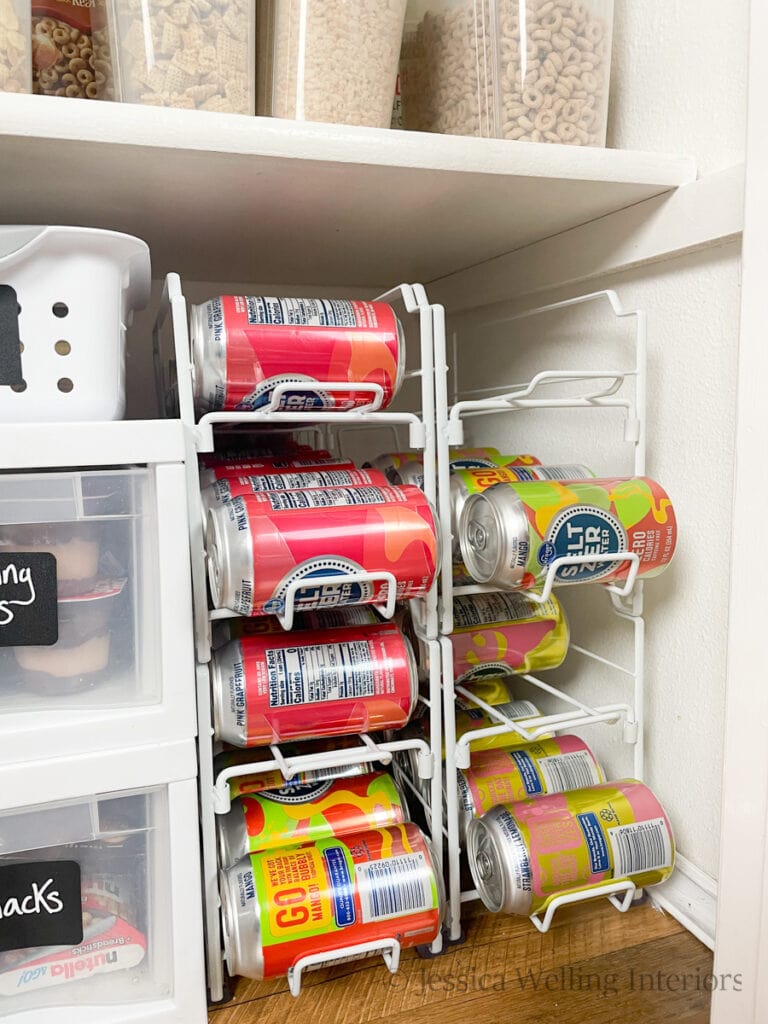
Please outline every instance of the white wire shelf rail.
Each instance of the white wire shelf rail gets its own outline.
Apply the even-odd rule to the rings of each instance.
[[[628,666],[576,642],[571,642],[569,660],[575,657],[594,663],[615,680],[618,700],[592,705],[529,673],[518,677],[563,709],[514,723],[463,686],[454,685],[452,634],[454,596],[498,592],[501,588],[481,583],[454,583],[450,480],[450,447],[465,445],[465,423],[476,418],[538,410],[573,410],[575,416],[597,409],[615,409],[622,419],[619,441],[632,446],[634,474],[644,476],[646,448],[646,318],[643,310],[625,309],[616,291],[604,290],[539,307],[483,324],[513,329],[517,323],[588,304],[600,305],[616,320],[634,321],[634,348],[625,366],[598,366],[588,369],[546,369],[519,384],[460,390],[458,382],[458,335],[453,334],[453,376],[452,403],[449,407],[445,319],[442,307],[435,307],[435,374],[438,468],[438,503],[443,542],[440,619],[443,680],[443,728],[445,748],[445,832],[447,840],[448,940],[459,941],[461,934],[461,903],[479,898],[476,890],[461,891],[461,854],[457,770],[470,767],[472,744],[508,733],[525,743],[551,733],[591,726],[620,725],[624,742],[632,746],[635,777],[643,779],[643,724],[645,661],[644,656],[643,581],[638,579],[639,557],[630,550],[598,558],[593,555],[572,556],[553,560],[541,585],[534,591],[520,591],[536,605],[549,600],[562,567],[599,562],[626,563],[626,576],[609,584],[594,583],[610,596],[609,610],[632,629],[632,662]],[[618,881],[615,885],[560,895],[551,901],[543,916],[533,915],[530,920],[539,931],[547,931],[559,906],[604,896],[621,911],[628,909],[636,890],[632,881]],[[466,703],[483,711],[492,724],[456,737],[456,694]]]
[[[270,748],[271,759],[241,765],[216,773],[213,761],[213,731],[208,663],[211,658],[211,622],[237,616],[230,609],[210,609],[208,598],[203,513],[196,455],[215,451],[218,437],[227,438],[230,427],[252,426],[256,432],[272,426],[291,426],[295,432],[311,432],[332,449],[341,450],[341,435],[351,430],[374,428],[391,432],[401,448],[400,431],[404,431],[410,448],[422,451],[425,466],[424,491],[433,508],[437,506],[436,427],[434,384],[433,311],[421,284],[402,284],[376,298],[390,303],[409,318],[419,344],[408,347],[418,366],[405,371],[404,378],[419,383],[418,412],[381,411],[383,392],[379,386],[338,382],[327,385],[335,390],[371,393],[371,403],[351,410],[299,412],[276,409],[284,389],[276,388],[269,406],[253,412],[208,413],[196,420],[192,381],[192,361],[187,321],[187,306],[178,274],[167,275],[153,332],[156,386],[159,406],[168,416],[180,418],[185,427],[188,504],[197,664],[196,676],[199,735],[200,797],[207,974],[211,1002],[223,999],[225,953],[221,927],[215,816],[229,809],[229,780],[238,776],[278,769],[287,783],[299,773],[320,768],[342,768],[352,763],[391,764],[396,754],[405,749],[416,749],[420,777],[428,783],[429,800],[424,802],[428,827],[433,838],[442,836],[442,781],[437,766],[441,762],[442,704],[438,632],[437,578],[427,595],[420,599],[419,634],[432,649],[427,696],[420,699],[429,707],[431,743],[408,739],[380,742],[367,735],[359,736],[359,745],[319,754],[286,755],[278,743]],[[337,962],[364,953],[381,952],[388,969],[395,971],[399,963],[399,942],[394,938],[303,958],[288,972],[289,991],[298,996],[303,971],[319,963]],[[330,577],[328,583],[378,581],[388,582],[386,598],[376,609],[387,619],[395,615],[396,579],[393,573],[360,573]],[[284,629],[291,630],[299,603],[299,583],[288,591],[280,621]],[[434,843],[436,869],[442,872],[442,843]],[[441,951],[441,935],[431,945],[433,955]],[[289,388],[294,394],[300,387],[292,383]]]

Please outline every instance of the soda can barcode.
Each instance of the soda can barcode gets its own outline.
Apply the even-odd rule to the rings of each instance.
[[[652,820],[610,828],[607,832],[612,848],[614,867],[613,874],[615,879],[630,875],[670,867],[672,860],[672,850],[670,834],[664,817]]]
[[[547,792],[560,792],[594,785],[602,781],[598,768],[590,752],[586,750],[582,750],[538,759],[538,767],[544,779]]]
[[[428,869],[422,852],[409,855],[398,856],[387,860],[356,864],[356,872],[360,895],[363,921],[368,922],[401,916],[407,913],[426,911],[433,907],[433,898]]]

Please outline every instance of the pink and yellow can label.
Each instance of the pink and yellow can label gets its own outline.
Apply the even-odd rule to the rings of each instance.
[[[625,780],[582,789],[532,798],[495,808],[496,827],[507,848],[510,875],[506,880],[512,912],[520,905],[524,914],[540,913],[558,894],[607,885],[618,879],[630,879],[639,887],[660,883],[671,874],[674,861],[674,839],[669,821],[662,807],[650,789],[636,780]]]
[[[626,578],[630,571],[630,562],[600,560],[606,555],[616,552],[631,552],[639,558],[639,575],[647,577],[659,574],[671,560],[677,539],[677,523],[672,503],[666,491],[656,482],[646,477],[599,479],[564,483],[542,481],[504,485],[512,488],[522,504],[529,525],[527,550],[523,551],[526,571],[522,585],[524,589],[543,580],[550,564],[560,557],[579,556],[594,556],[594,561],[562,566],[556,571],[556,583],[580,583],[601,579],[605,581]]]
[[[332,835],[337,835],[400,823],[407,818],[407,811],[400,793],[391,776],[383,772],[363,776],[298,785],[285,786],[281,789],[242,796],[239,808],[232,809],[243,816],[249,850],[254,851],[310,841]]]
[[[470,768],[459,772],[459,790],[464,808],[478,817],[498,804],[507,804],[537,796],[596,785],[604,781],[603,773],[587,744],[577,736],[565,735],[525,744],[516,749],[479,751],[473,754]]]
[[[454,618],[455,628],[450,640],[453,649],[454,677],[458,683],[479,679],[486,675],[521,674],[556,668],[562,664],[568,650],[569,630],[561,605],[554,596],[542,604],[535,603],[520,595],[489,595],[476,595],[473,600],[491,603],[495,600],[506,602],[498,608],[499,621],[483,623],[477,626],[461,624],[462,620]]]

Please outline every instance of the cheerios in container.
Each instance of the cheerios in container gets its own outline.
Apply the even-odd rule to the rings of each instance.
[[[585,146],[605,146],[614,0],[411,0],[402,50],[400,75],[403,127],[415,130]]]
[[[110,22],[106,0],[94,0],[90,4],[77,5],[61,0],[32,0],[31,11],[32,90],[37,94],[75,98],[113,100],[119,98],[116,94]]]

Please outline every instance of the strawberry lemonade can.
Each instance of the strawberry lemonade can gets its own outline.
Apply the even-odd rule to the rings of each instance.
[[[603,773],[590,748],[578,736],[564,735],[520,745],[514,749],[477,751],[472,753],[470,768],[457,771],[460,836],[464,839],[469,822],[499,804],[505,804],[537,796],[592,786],[605,781]]]
[[[254,636],[231,642],[215,652],[211,664],[215,737],[238,747],[256,747],[284,741],[402,728],[413,714],[418,698],[418,674],[411,644],[393,624],[371,627],[310,631],[293,634]]]
[[[340,391],[324,386],[330,383],[363,383],[380,385],[383,408],[389,404],[402,382],[405,366],[405,342],[401,323],[388,303],[339,299],[299,298],[224,295],[192,308],[190,321],[195,401],[198,411],[255,410],[269,406],[275,386],[296,384],[284,392],[275,404],[277,409],[299,412],[320,409],[343,410],[371,404],[375,393],[350,387]]]
[[[341,835],[404,822],[410,817],[405,799],[391,776],[384,771],[352,778],[321,781],[308,784],[285,785],[279,789],[243,796],[233,802],[231,810],[217,820],[220,867],[228,868],[253,852],[283,846],[290,846],[335,835]]]
[[[553,596],[543,603],[535,603],[521,593],[500,593],[462,595],[454,598],[454,631],[449,638],[453,651],[453,666],[455,682],[460,683],[507,674],[522,674],[560,667],[567,653],[569,641],[568,625],[560,602]]]
[[[502,483],[468,498],[461,514],[458,530],[463,561],[474,580],[507,589],[530,588],[542,583],[552,562],[564,556],[594,556],[594,560],[557,567],[554,581],[557,585],[626,579],[630,571],[630,562],[605,557],[629,551],[639,559],[638,576],[656,576],[666,568],[674,553],[677,535],[676,516],[667,492],[653,480],[644,477],[579,480],[562,483],[554,481]]]
[[[467,830],[468,863],[479,895],[488,910],[526,916],[542,912],[557,895],[608,886],[619,880],[630,879],[640,889],[663,881],[671,874],[674,862],[674,838],[667,815],[650,789],[637,780],[623,780],[561,793],[554,793],[494,807],[481,817],[470,821]]]
[[[341,836],[328,837],[309,844],[254,853],[220,875],[220,886],[225,956],[230,974],[262,980],[283,975],[304,956],[334,953],[354,945],[395,939],[404,948],[431,943],[439,935],[443,901],[442,882],[430,843],[415,824],[405,823]]]
[[[417,488],[410,489],[407,499],[369,505],[361,504],[308,508],[286,508],[258,500],[264,495],[244,495],[208,512],[206,544],[211,593],[216,608],[226,607],[244,616],[284,613],[289,589],[294,592],[293,600],[296,611],[323,609],[340,605],[384,602],[392,581],[354,579],[357,574],[387,572],[394,577],[398,601],[426,595],[433,584],[439,559],[437,520],[428,500]],[[347,577],[344,581],[313,584],[312,578]]]

